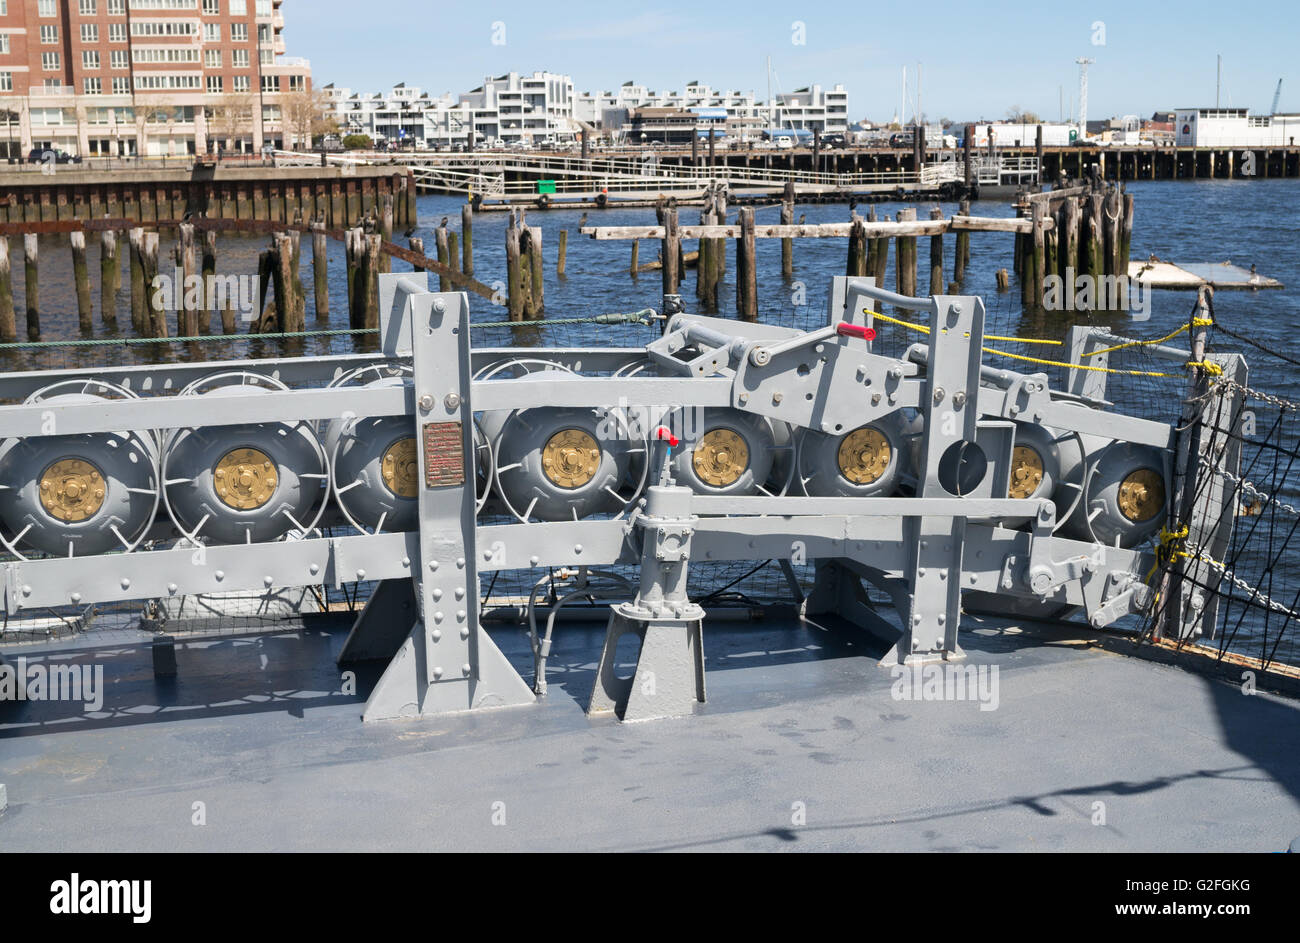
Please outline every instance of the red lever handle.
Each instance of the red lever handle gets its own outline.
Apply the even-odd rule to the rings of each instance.
[[[665,426],[661,426],[656,429],[656,439],[659,440],[667,439],[671,448],[676,448],[680,442],[679,438],[674,435]]]
[[[876,332],[873,328],[855,325],[847,322],[840,322],[837,326],[836,333],[841,336],[845,336],[859,338],[869,341],[875,340]]]

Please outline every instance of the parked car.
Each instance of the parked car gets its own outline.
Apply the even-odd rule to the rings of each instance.
[[[775,139],[775,147],[778,149],[793,149],[795,146],[795,141],[793,137],[787,136],[783,136]]]
[[[820,138],[821,145],[829,149],[837,149],[847,147],[847,141],[845,135],[841,133],[832,133],[824,135]]]
[[[83,159],[79,156],[75,156],[61,150],[45,149],[36,148],[29,153],[28,162],[33,164],[42,163],[67,164],[81,164]]]

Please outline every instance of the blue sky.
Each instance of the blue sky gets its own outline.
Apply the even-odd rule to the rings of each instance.
[[[575,0],[554,4],[484,1],[450,4],[412,0],[285,0],[287,54],[311,59],[315,80],[370,92],[404,81],[435,93],[467,91],[489,74],[543,69],[572,75],[579,90],[610,89],[630,79],[657,88],[679,89],[690,80],[767,95],[766,57],[771,55],[775,91],[789,91],[813,82],[844,84],[850,93],[850,118],[887,119],[898,110],[904,65],[913,89],[916,65],[922,65],[922,106],[929,119],[1000,118],[1015,105],[1055,121],[1062,92],[1067,116],[1078,89],[1076,57],[1091,56],[1088,117],[1096,118],[1215,103],[1216,53],[1223,56],[1222,104],[1268,111],[1278,78],[1284,78],[1280,110],[1300,111],[1300,68],[1287,73],[1300,41],[1300,10],[1293,0],[1258,0],[1241,7],[1192,0],[1178,4],[1126,3],[881,2],[862,0],[840,4],[748,0],[723,12],[718,4],[649,0],[637,4]],[[493,44],[496,23],[504,24],[504,45]],[[804,44],[795,44],[796,21],[804,25]]]

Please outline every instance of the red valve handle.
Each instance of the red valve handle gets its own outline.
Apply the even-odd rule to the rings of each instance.
[[[855,325],[847,322],[840,322],[837,326],[836,333],[841,336],[845,336],[859,338],[869,341],[875,340],[876,332],[873,328]]]
[[[679,438],[672,434],[666,427],[661,426],[656,429],[656,439],[661,440],[666,439],[671,448],[676,448],[680,442]]]

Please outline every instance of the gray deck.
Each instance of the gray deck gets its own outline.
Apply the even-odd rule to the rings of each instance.
[[[105,715],[92,720],[61,704],[5,705],[0,716],[0,782],[7,785],[9,809],[0,819],[0,850],[566,850],[1198,850],[1283,851],[1300,831],[1300,704],[1135,658],[1108,653],[1059,628],[1016,629],[971,618],[963,639],[972,663],[1000,666],[1000,707],[982,712],[975,702],[894,701],[889,673],[875,664],[882,647],[844,627],[831,631],[787,621],[752,624],[706,623],[709,700],[694,718],[632,725],[587,721],[583,712],[604,627],[579,623],[558,628],[550,697],[540,706],[429,720],[362,726],[358,711],[374,675],[363,675],[357,696],[343,696],[333,659],[347,628],[337,625],[267,636],[188,642],[178,652],[180,679],[169,685],[154,682],[147,644],[77,651],[73,659],[102,659],[110,691]],[[512,627],[492,634],[529,677],[524,634]],[[195,802],[206,804],[207,826],[190,824]],[[806,825],[791,824],[795,802],[806,806]],[[1106,825],[1092,824],[1095,802],[1105,802]]]

